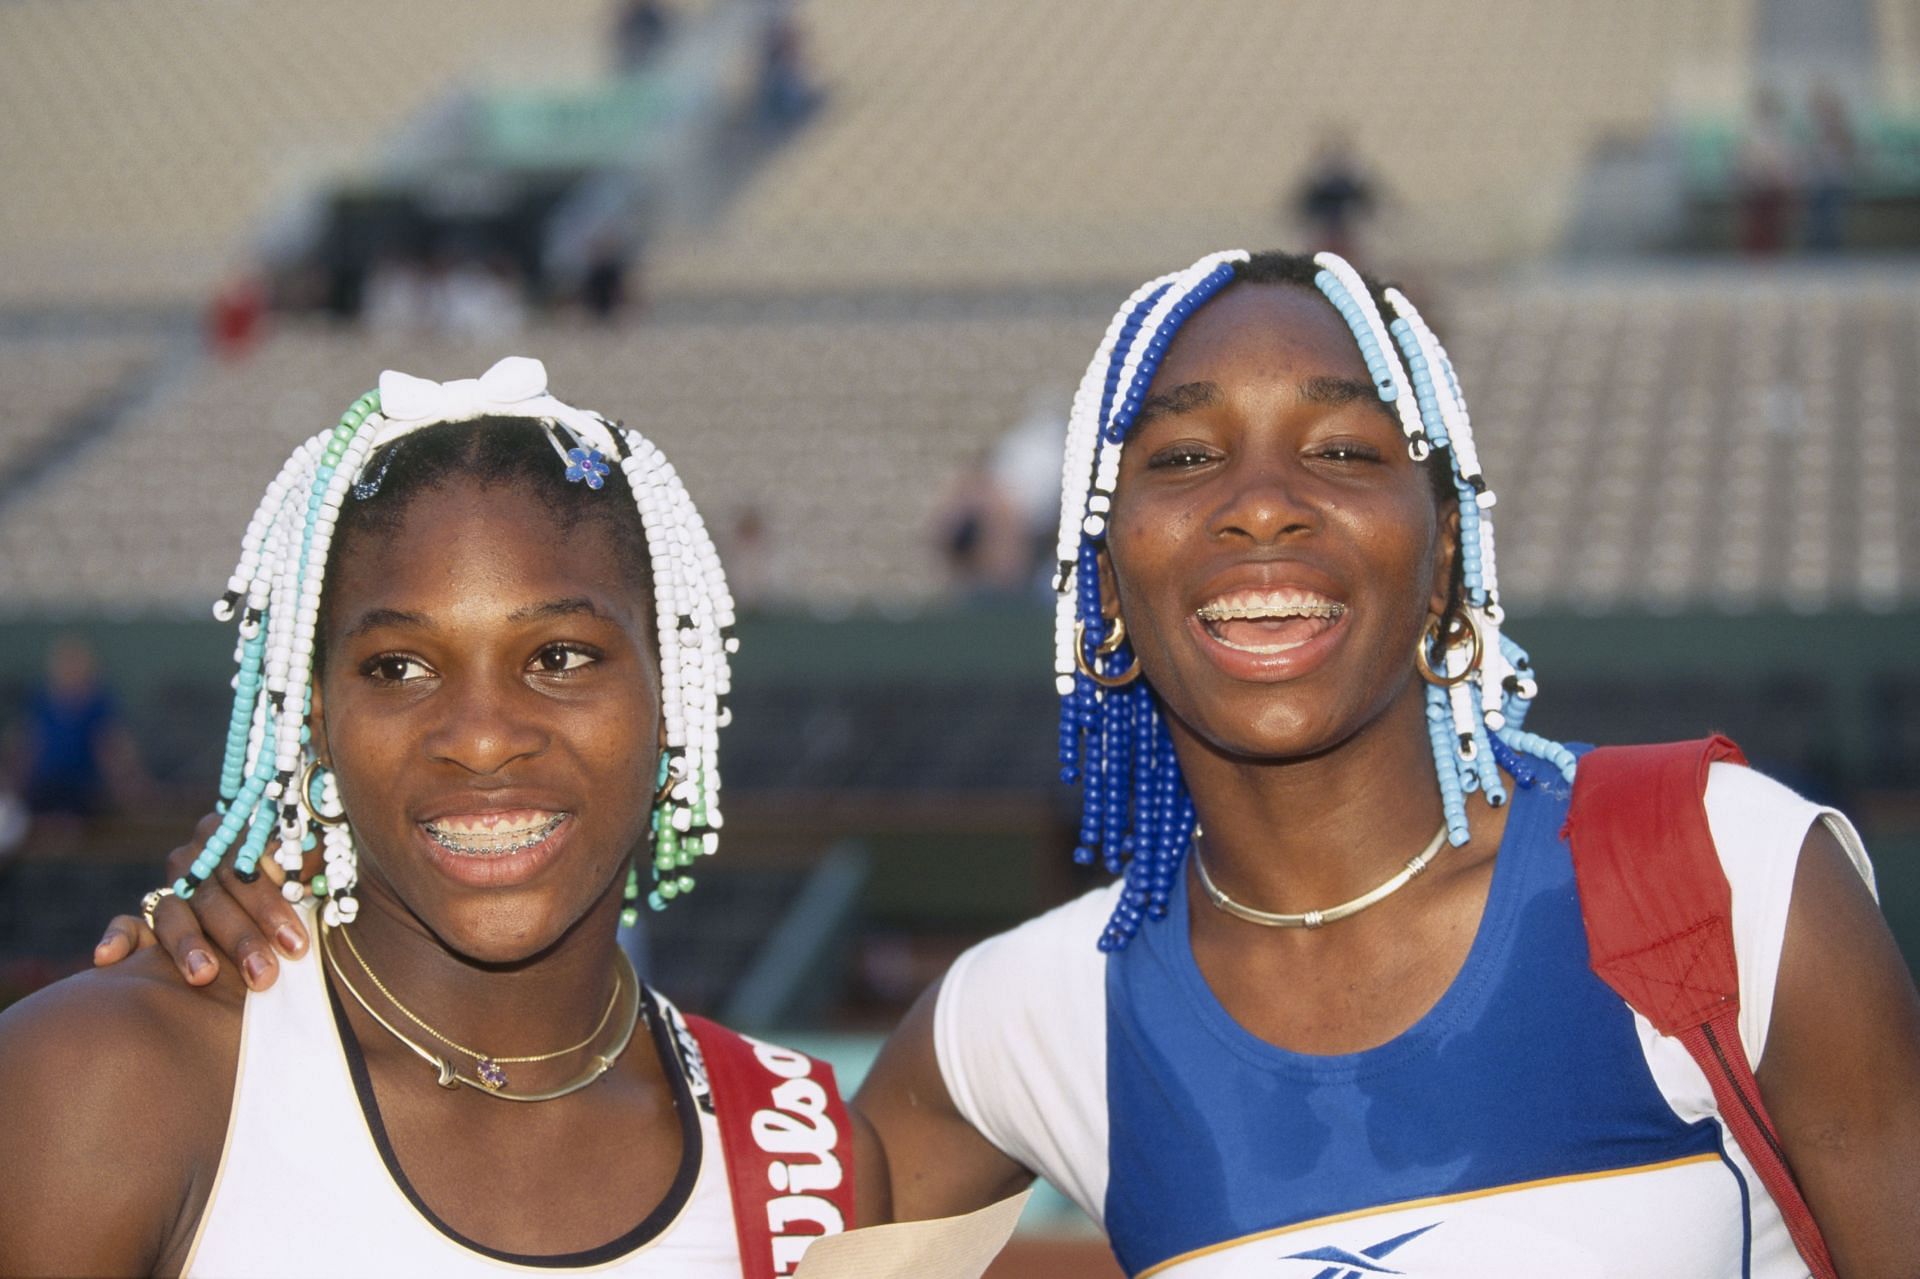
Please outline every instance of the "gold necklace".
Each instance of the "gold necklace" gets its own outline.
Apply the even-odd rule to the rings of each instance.
[[[1206,869],[1200,846],[1200,830],[1196,825],[1192,843],[1193,860],[1200,883],[1215,907],[1238,918],[1263,926],[1315,929],[1355,914],[1394,893],[1424,870],[1444,843],[1448,829],[1443,825],[1423,851],[1408,861],[1401,871],[1375,889],[1334,907],[1294,914],[1261,911],[1236,902],[1214,884]]]
[[[383,996],[411,1022],[441,1042],[476,1061],[476,1068],[482,1083],[497,1090],[508,1083],[502,1063],[525,1064],[549,1060],[576,1052],[592,1043],[606,1026],[620,993],[619,975],[617,971],[609,1002],[599,1021],[587,1037],[572,1045],[543,1054],[518,1056],[498,1056],[479,1052],[450,1039],[404,1005],[377,976],[359,951],[349,929],[342,927],[340,931],[356,961]]]
[[[464,1085],[491,1096],[513,1101],[534,1102],[556,1099],[584,1088],[610,1069],[629,1045],[642,1011],[638,977],[624,951],[619,954],[626,979],[623,983],[620,969],[616,970],[613,997],[594,1034],[575,1046],[539,1056],[494,1058],[475,1053],[435,1031],[399,1002],[365,963],[346,928],[339,928],[361,968],[393,1005],[441,1041],[479,1060],[480,1078],[459,1074],[448,1060],[407,1036],[376,1010],[347,977],[329,943],[335,929],[321,924],[321,949],[333,973],[351,996],[379,1025],[438,1071],[438,1085],[451,1089]],[[524,1062],[547,1060],[581,1049],[592,1042],[608,1022],[616,1005],[626,1004],[619,1033],[606,1051],[594,1055],[581,1075],[555,1088],[533,1093],[505,1092],[506,1076],[497,1061]]]

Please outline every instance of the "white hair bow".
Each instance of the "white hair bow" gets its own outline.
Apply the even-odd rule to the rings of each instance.
[[[498,361],[483,376],[441,383],[390,369],[379,376],[380,414],[385,420],[373,438],[374,450],[425,426],[498,415],[539,419],[563,426],[580,442],[611,458],[619,455],[611,426],[599,415],[568,405],[547,393],[547,370],[539,359],[511,355]]]

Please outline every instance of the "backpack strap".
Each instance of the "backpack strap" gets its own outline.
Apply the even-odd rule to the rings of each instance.
[[[852,1126],[830,1066],[805,1054],[757,1041],[702,1017],[687,1015],[683,1019],[699,1046],[713,1098],[729,1180],[744,1279],[772,1279],[792,1273],[812,1240],[848,1229],[854,1219]]]
[[[1703,801],[1710,764],[1722,760],[1745,764],[1744,756],[1730,740],[1717,736],[1701,740],[1644,746],[1596,748],[1580,759],[1564,834],[1570,845],[1593,971],[1663,1035],[1678,1039],[1705,1073],[1719,1111],[1782,1213],[1794,1243],[1816,1279],[1833,1279],[1836,1273],[1819,1230],[1792,1176],[1764,1106],[1739,1033],[1739,985],[1732,926],[1731,890],[1715,848]]]

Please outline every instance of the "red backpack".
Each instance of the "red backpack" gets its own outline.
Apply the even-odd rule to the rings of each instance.
[[[1569,840],[1593,971],[1662,1034],[1679,1040],[1706,1075],[1722,1116],[1781,1211],[1798,1251],[1816,1279],[1835,1279],[1836,1273],[1822,1236],[1792,1175],[1762,1101],[1738,1030],[1739,990],[1731,918],[1731,892],[1712,839],[1703,802],[1710,764],[1719,760],[1746,763],[1735,744],[1719,736],[1697,741],[1594,749],[1580,759],[1564,835]]]

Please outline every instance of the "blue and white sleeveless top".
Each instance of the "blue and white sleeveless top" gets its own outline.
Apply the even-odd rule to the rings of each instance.
[[[1129,1275],[1282,1279],[1466,1276],[1734,1276],[1751,1279],[1806,1275],[1775,1206],[1718,1117],[1708,1083],[1681,1046],[1659,1035],[1591,972],[1568,848],[1559,836],[1570,793],[1545,785],[1516,793],[1476,940],[1452,985],[1415,1025],[1384,1045],[1348,1055],[1308,1055],[1275,1048],[1240,1027],[1214,997],[1191,954],[1184,878],[1165,919],[1112,957],[1094,947],[1119,886],[1101,889],[970,951],[954,964],[939,995],[935,1033],[942,1074],[959,1111],[1006,1154],[1055,1183],[1104,1228]],[[1812,821],[1825,819],[1871,885],[1865,854],[1847,821],[1740,765],[1713,764],[1707,798],[1709,821],[1732,887],[1747,1054],[1761,1062],[1798,850]]]

